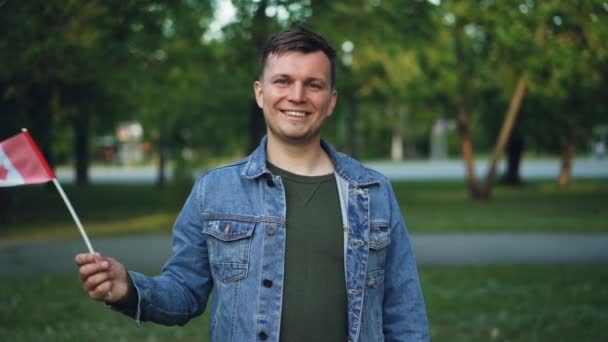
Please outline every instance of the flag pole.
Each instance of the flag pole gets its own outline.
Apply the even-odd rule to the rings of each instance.
[[[29,139],[29,143],[32,150],[38,154],[39,163],[46,167],[45,174],[45,178],[44,183],[51,179],[61,196],[64,202],[68,208],[75,222],[78,227],[83,238],[90,253],[93,254],[94,252],[93,248],[83,227],[78,217],[65,193],[62,188],[56,177],[48,165],[48,164],[40,152],[34,141],[33,141],[26,128],[22,128],[21,131],[26,134]]]
[[[83,227],[69,200],[63,190],[60,184],[55,177],[52,181],[56,187],[62,197],[72,216],[76,224],[77,225],[82,236],[90,253],[94,253],[94,251],[86,232]]]

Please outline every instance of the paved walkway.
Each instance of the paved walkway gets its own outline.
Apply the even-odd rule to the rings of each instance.
[[[368,162],[366,165],[382,173],[392,180],[410,180],[431,179],[435,180],[440,179],[446,180],[453,179],[465,180],[465,167],[463,161],[459,160],[445,160],[443,161],[417,161],[395,162]],[[548,159],[546,160],[523,160],[521,165],[520,172],[521,177],[525,180],[542,179],[558,179],[560,168],[560,161],[556,159]],[[608,178],[608,157],[600,160],[591,158],[578,158],[573,161],[572,172],[573,179],[584,179],[588,178],[603,179]],[[485,160],[476,160],[474,164],[477,177],[485,177],[485,175],[489,162]],[[504,159],[498,163],[496,174],[499,175],[504,174],[506,167],[506,163]]]
[[[445,160],[441,161],[419,160],[417,161],[391,162],[365,162],[366,165],[382,173],[392,180],[447,179],[464,179],[465,175],[464,163],[460,160]],[[156,166],[134,167],[112,167],[94,166],[89,170],[91,183],[153,183],[157,176]],[[560,168],[560,161],[556,159],[530,160],[525,159],[522,163],[520,172],[523,180],[542,179],[557,179]],[[600,160],[586,157],[576,158],[573,164],[572,177],[576,179],[591,178],[599,178],[604,179],[608,178],[608,157]],[[61,183],[72,183],[74,179],[73,169],[62,167],[55,171]],[[484,177],[489,162],[483,160],[476,160],[475,164],[476,174],[480,177]],[[503,174],[507,163],[503,160],[497,165],[497,174]],[[197,177],[201,171],[194,171],[193,177]],[[168,177],[172,176],[172,170],[168,169]]]
[[[413,234],[412,239],[418,263],[422,265],[473,265],[496,264],[556,264],[579,263],[608,263],[608,234],[504,234]],[[0,241],[0,279],[46,274],[68,273],[76,271],[73,258],[78,253],[87,250],[82,240],[27,242]],[[108,238],[94,238],[92,242],[96,250],[118,259],[131,269],[147,272],[157,272],[171,253],[171,243],[170,236],[155,236]]]

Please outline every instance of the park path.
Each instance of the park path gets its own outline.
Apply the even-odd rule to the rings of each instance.
[[[560,264],[583,263],[608,263],[608,234],[531,233],[468,234],[412,234],[412,241],[418,264],[423,265],[475,265],[498,264]],[[73,261],[74,255],[87,250],[82,240],[63,240],[59,241],[0,241],[0,279],[31,276],[38,275],[76,273],[76,268]],[[94,238],[92,242],[95,248],[102,253],[117,258],[130,269],[153,273],[158,272],[171,252],[171,237],[164,235],[138,236],[103,238]]]
[[[423,160],[416,161],[392,162],[365,162],[367,166],[382,173],[390,179],[395,181],[404,180],[426,180],[431,179],[436,180],[440,179],[445,180],[464,179],[465,175],[464,163],[460,160],[443,160],[439,161]],[[89,170],[91,182],[96,184],[107,183],[150,184],[156,180],[157,172],[155,166],[139,167],[112,167],[94,166]],[[541,160],[524,160],[521,165],[520,174],[524,180],[543,179],[558,179],[560,164],[559,159],[543,159]],[[576,159],[573,164],[572,177],[575,179],[594,178],[604,179],[608,178],[608,158],[600,159],[582,157]],[[66,167],[55,170],[59,181],[65,184],[74,182],[74,169]],[[485,174],[488,162],[484,160],[477,160],[474,164],[477,175],[481,176]],[[497,165],[497,174],[503,174],[507,163],[503,160]],[[194,171],[194,177],[198,176],[201,171]],[[171,177],[171,170],[168,170],[168,176]]]

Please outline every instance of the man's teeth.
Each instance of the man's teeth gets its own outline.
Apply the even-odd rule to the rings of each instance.
[[[304,117],[306,114],[306,112],[296,111],[284,111],[284,113],[290,116]]]

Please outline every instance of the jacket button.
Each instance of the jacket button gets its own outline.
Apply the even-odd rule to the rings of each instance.
[[[266,340],[268,337],[267,333],[263,331],[258,334],[260,335],[258,335],[261,340]]]
[[[272,287],[273,283],[272,280],[268,279],[264,279],[262,283],[264,287],[268,288]]]
[[[269,187],[274,187],[275,185],[275,183],[273,179],[272,178],[268,178],[267,177],[266,182]]]
[[[267,228],[267,234],[270,236],[274,236],[276,232],[276,230],[274,226],[271,226]]]

